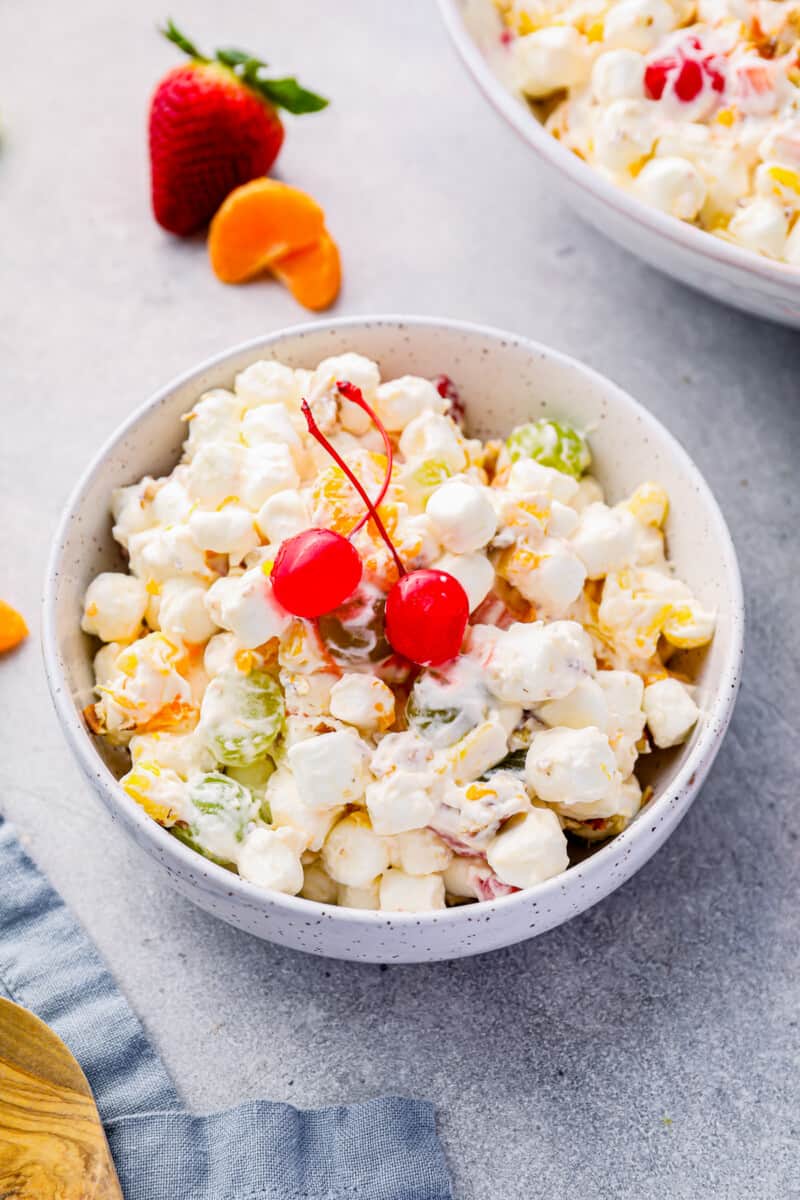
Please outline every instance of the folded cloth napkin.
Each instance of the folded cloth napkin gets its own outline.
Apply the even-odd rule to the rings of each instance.
[[[46,1022],[70,1048],[86,1074],[103,1121],[126,1200],[451,1200],[452,1194],[443,1154],[436,1135],[432,1105],[424,1101],[393,1097],[305,1112],[277,1102],[251,1101],[233,1109],[204,1116],[187,1114],[167,1073],[136,1018],[84,932],[20,846],[10,826],[0,819],[0,994],[28,1008]]]

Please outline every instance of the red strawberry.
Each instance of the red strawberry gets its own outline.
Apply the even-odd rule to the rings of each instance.
[[[217,50],[214,60],[206,59],[169,21],[162,33],[191,57],[192,61],[169,72],[157,87],[150,106],[149,125],[153,212],[160,226],[173,233],[186,236],[204,227],[233,188],[267,173],[282,146],[284,129],[276,107],[295,113],[315,112],[326,106],[327,100],[302,88],[294,78],[266,79],[262,74],[265,63],[241,51],[230,49]]]

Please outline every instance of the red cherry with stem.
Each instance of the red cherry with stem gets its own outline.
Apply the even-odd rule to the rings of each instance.
[[[386,632],[388,640],[396,652],[421,666],[436,666],[455,658],[460,650],[469,615],[469,603],[462,585],[449,573],[432,569],[420,569],[402,576],[388,594],[385,611]]]
[[[366,403],[359,389],[344,380],[336,384],[340,393],[367,412],[382,435],[387,454],[387,472],[383,487],[376,501],[372,500],[345,461],[317,426],[307,401],[303,401],[302,408],[310,433],[328,452],[360,495],[367,509],[367,519],[372,519],[395,562],[400,578],[388,592],[385,615],[387,638],[395,651],[418,665],[438,665],[455,657],[460,649],[469,614],[469,602],[464,588],[455,578],[445,572],[426,569],[407,572],[377,510],[377,505],[385,494],[391,474],[393,455],[390,439],[380,420]],[[361,527],[361,521],[350,534]]]
[[[362,562],[354,546],[343,536],[331,530],[320,528],[312,528],[284,541],[280,547],[270,576],[274,595],[283,608],[294,615],[311,619],[327,613],[338,607],[352,595],[362,578]]]

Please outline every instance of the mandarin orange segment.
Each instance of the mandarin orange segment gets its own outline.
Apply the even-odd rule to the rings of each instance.
[[[327,308],[334,302],[339,293],[341,281],[341,268],[338,247],[325,230],[319,240],[306,248],[296,251],[272,264],[271,270],[288,289],[297,301],[308,309],[319,311]]]
[[[14,648],[28,636],[28,628],[21,614],[0,599],[0,653]]]
[[[320,240],[324,232],[324,213],[313,198],[301,191],[277,180],[262,177],[236,188],[226,199],[211,222],[208,245],[212,268],[221,282],[234,284],[243,282],[270,268],[278,260],[314,244]]]

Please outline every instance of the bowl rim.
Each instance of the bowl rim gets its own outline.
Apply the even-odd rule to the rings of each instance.
[[[704,476],[680,443],[649,410],[607,377],[569,355],[522,335],[478,323],[434,316],[381,314],[352,316],[301,323],[237,343],[174,377],[135,409],[105,440],[70,492],[51,543],[43,590],[41,640],[48,687],[65,737],[83,773],[97,785],[113,819],[137,827],[165,862],[197,872],[199,859],[211,887],[216,884],[256,909],[282,908],[288,915],[334,920],[356,929],[468,924],[485,906],[508,913],[594,881],[600,884],[621,847],[637,862],[634,871],[654,853],[663,839],[656,836],[657,819],[672,811],[665,837],[685,814],[710,768],[731,717],[740,683],[744,628],[744,600],[737,556],[725,519]],[[651,800],[647,820],[637,819],[580,863],[546,881],[503,897],[418,914],[340,907],[260,888],[190,849],[159,825],[123,790],[97,750],[72,699],[56,633],[56,608],[63,545],[75,511],[111,451],[176,389],[248,351],[264,350],[297,335],[352,329],[355,340],[359,330],[378,326],[401,332],[416,329],[437,329],[475,336],[524,348],[532,355],[554,361],[612,394],[678,459],[691,479],[722,547],[730,609],[731,640],[715,695],[708,705],[698,737],[669,786]],[[629,878],[624,873],[598,900]],[[648,852],[647,841],[652,838],[655,844]],[[571,915],[594,903],[594,898]]]
[[[653,208],[603,177],[600,172],[574,154],[548,133],[527,108],[522,97],[518,97],[496,77],[470,33],[462,16],[463,0],[437,0],[441,18],[462,60],[490,103],[511,125],[519,136],[542,158],[578,188],[606,207],[685,251],[705,258],[717,264],[743,271],[775,286],[795,290],[800,302],[800,268],[764,256],[712,235],[696,226]]]

